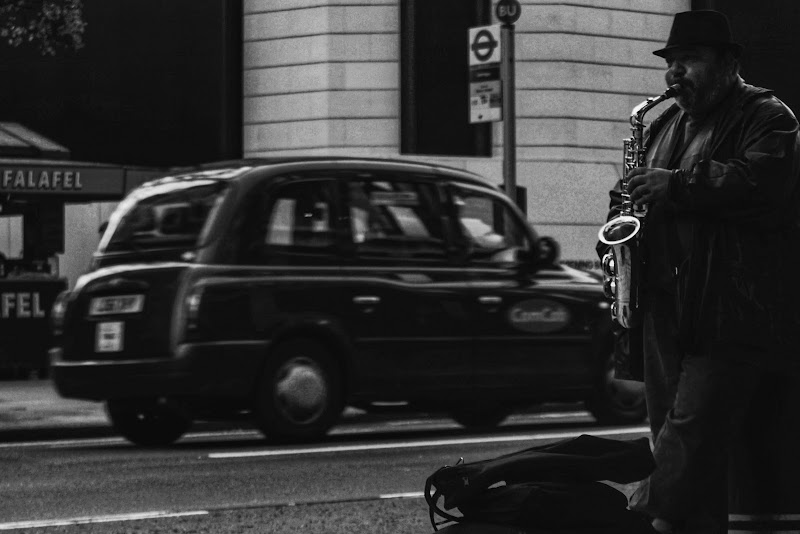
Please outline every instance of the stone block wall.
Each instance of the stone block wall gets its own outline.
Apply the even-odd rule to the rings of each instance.
[[[282,155],[295,153],[330,154],[373,154],[396,155],[399,149],[399,8],[397,0],[245,0],[244,19],[244,151],[246,156]]]
[[[517,183],[528,188],[528,217],[541,235],[551,235],[560,242],[565,261],[593,263],[597,230],[605,219],[609,192],[622,170],[622,140],[630,135],[628,118],[634,105],[665,90],[663,60],[651,54],[665,43],[674,13],[690,9],[690,0],[573,0],[569,2],[522,0],[522,15],[515,27],[516,81]],[[295,153],[400,156],[399,0],[244,0],[244,152],[246,156],[286,155]],[[419,158],[478,172],[494,183],[502,183],[503,125],[499,122],[493,125],[493,156],[489,158]],[[653,119],[664,105],[649,112],[647,119]]]

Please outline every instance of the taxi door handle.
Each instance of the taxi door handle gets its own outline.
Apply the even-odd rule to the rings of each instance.
[[[488,305],[498,305],[502,303],[502,297],[498,296],[490,295],[484,295],[486,296],[481,296],[477,299],[481,304]]]
[[[380,303],[380,297],[376,296],[357,296],[353,298],[353,303],[361,305],[376,305]]]

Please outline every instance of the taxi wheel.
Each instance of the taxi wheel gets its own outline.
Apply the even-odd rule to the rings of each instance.
[[[585,405],[588,410],[601,425],[635,424],[643,422],[647,416],[647,411],[644,386],[642,382],[630,380],[623,380],[614,378],[613,365],[609,363],[593,396],[586,400]]]
[[[267,438],[276,441],[306,440],[321,437],[337,421],[343,410],[342,378],[336,360],[323,346],[312,340],[297,339],[281,343],[268,357],[257,391],[255,411],[256,423]]]
[[[483,403],[479,405],[467,405],[456,407],[452,407],[449,411],[451,417],[460,425],[470,429],[489,429],[494,428],[500,424],[512,413],[510,408],[501,404]]]
[[[165,446],[173,443],[181,437],[190,427],[192,420],[187,411],[183,409],[175,403],[165,399],[125,399],[123,400],[107,400],[106,405],[106,411],[114,429],[125,438],[135,444],[143,446]]]

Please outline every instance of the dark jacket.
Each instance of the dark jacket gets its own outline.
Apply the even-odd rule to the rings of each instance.
[[[698,164],[673,176],[670,185],[670,201],[649,211],[644,225],[672,224],[677,220],[688,223],[692,238],[690,250],[676,252],[676,247],[667,240],[651,243],[644,236],[645,246],[661,248],[657,254],[678,270],[671,290],[677,294],[681,344],[687,352],[703,352],[728,344],[769,349],[776,359],[793,354],[800,339],[800,279],[795,272],[800,264],[800,139],[797,120],[791,110],[768,91],[740,82],[710,118],[714,121],[712,140],[705,147]],[[674,105],[652,122],[648,134],[653,138],[677,110]],[[611,215],[618,211],[620,183],[611,194]]]

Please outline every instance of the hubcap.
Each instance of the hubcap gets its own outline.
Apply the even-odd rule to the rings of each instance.
[[[328,399],[328,389],[324,372],[314,361],[304,357],[298,357],[286,362],[278,371],[275,386],[275,397],[278,408],[286,419],[297,424],[308,424],[318,418],[326,410]]]

